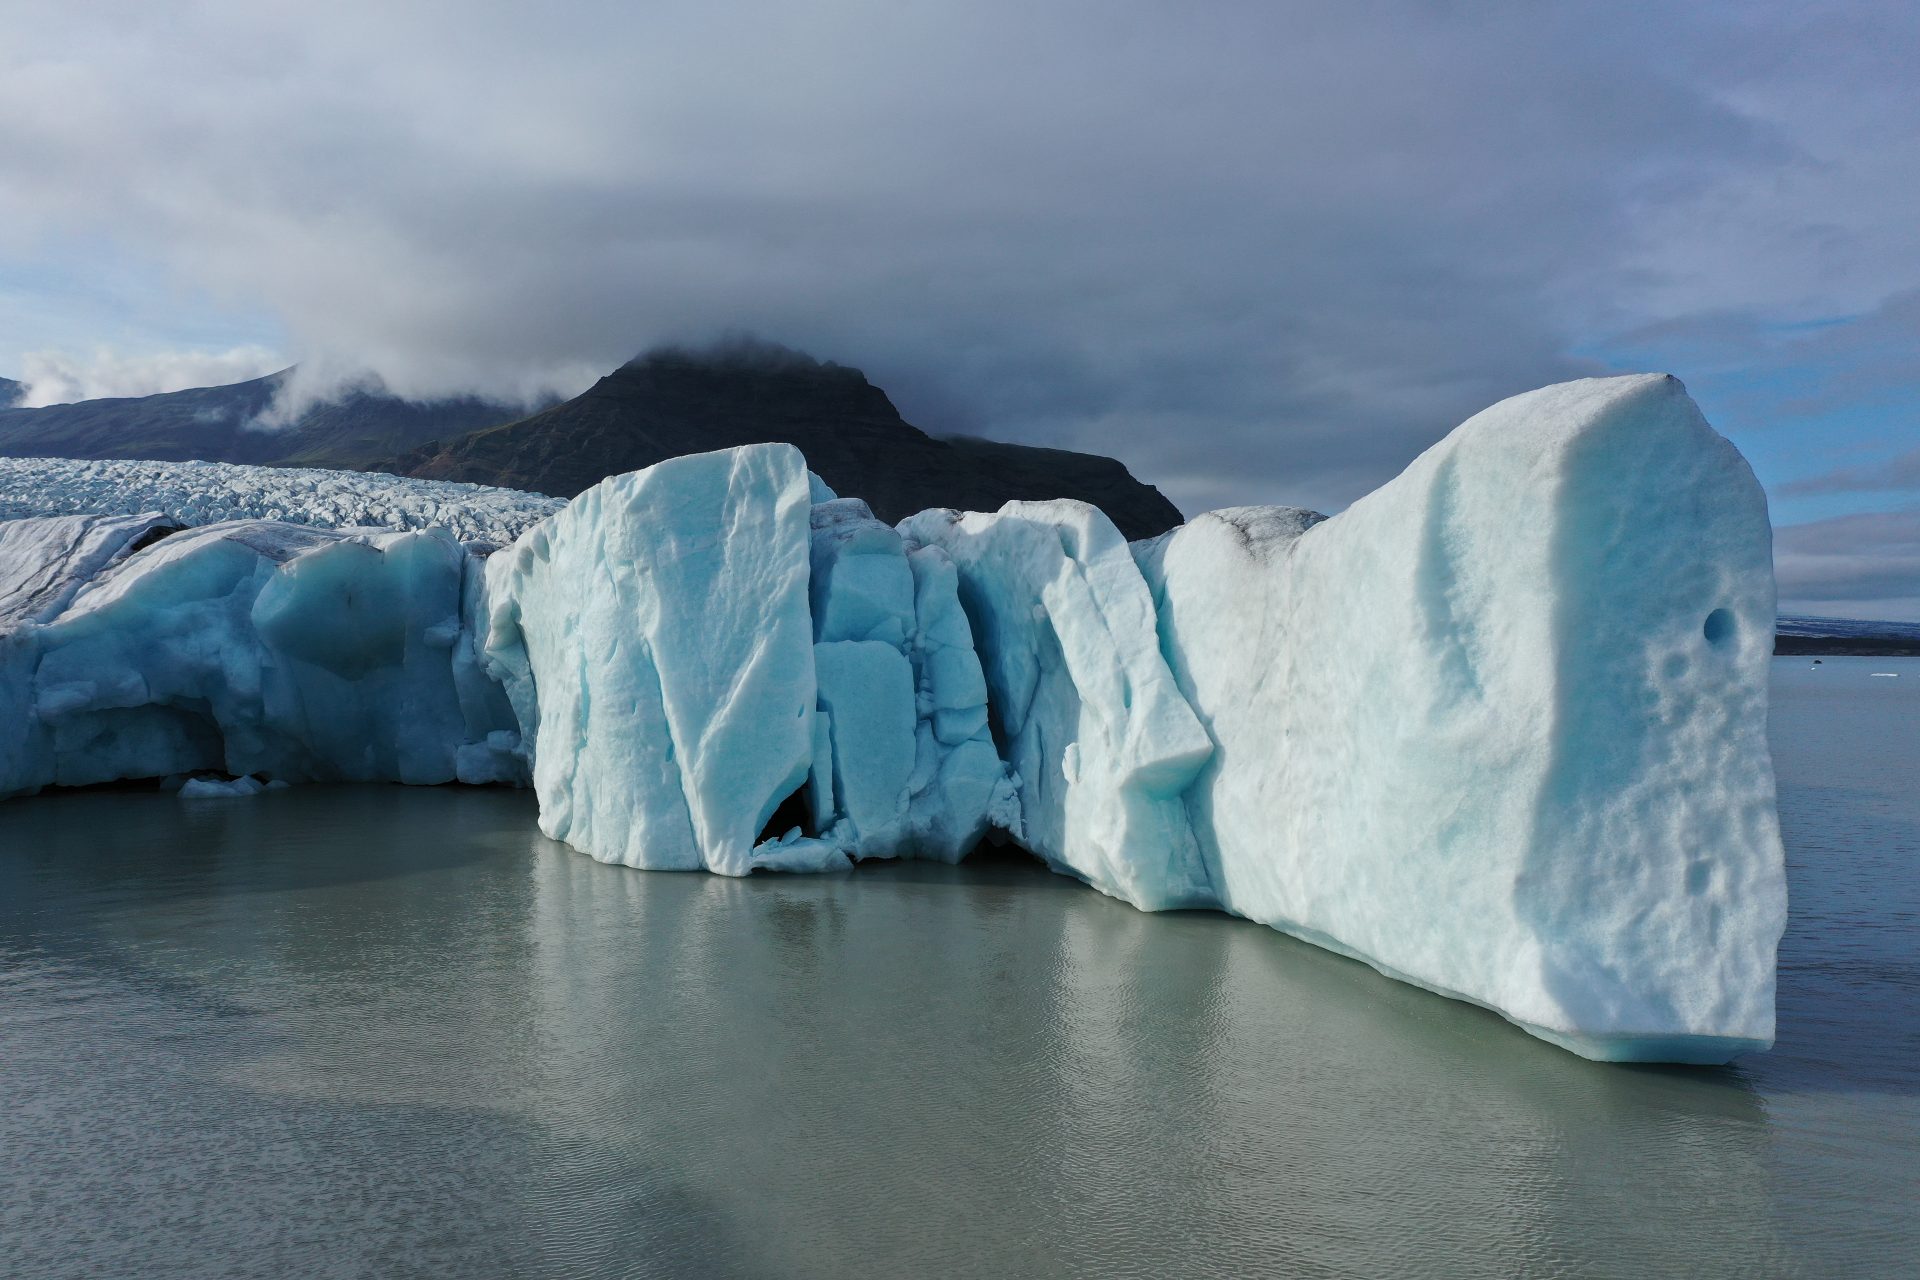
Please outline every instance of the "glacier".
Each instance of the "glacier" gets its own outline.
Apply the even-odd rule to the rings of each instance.
[[[41,516],[158,513],[185,527],[235,520],[271,520],[333,528],[445,529],[460,540],[505,544],[565,506],[564,500],[533,493],[458,482],[429,481],[378,473],[309,468],[286,468],[195,461],[91,460],[0,457],[0,521]]]
[[[164,779],[185,798],[250,796],[290,783],[360,780],[531,786],[543,831],[598,859],[651,869],[830,871],[873,857],[958,861],[983,840],[1006,842],[1141,910],[1218,908],[1341,952],[1401,980],[1493,1010],[1532,1034],[1592,1059],[1718,1062],[1772,1043],[1775,957],[1787,906],[1764,718],[1774,602],[1766,501],[1743,458],[1709,427],[1676,379],[1649,374],[1565,383],[1506,400],[1465,422],[1383,487],[1331,518],[1284,507],[1232,507],[1131,545],[1098,510],[1076,501],[1014,502],[993,513],[924,511],[890,527],[822,484],[791,445],[757,445],[679,458],[605,481],[571,501],[387,477],[187,464],[0,462],[0,795],[131,778]]]

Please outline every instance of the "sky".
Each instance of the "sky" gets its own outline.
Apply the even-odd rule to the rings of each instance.
[[[371,371],[402,395],[571,393],[647,346],[749,332],[864,369],[918,426],[1113,454],[1191,513],[1238,502],[1290,503],[1333,512],[1383,482],[1462,419],[1505,396],[1573,376],[1645,370],[1674,372],[1751,462],[1770,496],[1783,610],[1920,620],[1920,56],[1920,6],[1898,3],[1221,3],[581,3],[550,5],[333,0],[328,6],[0,0],[0,374],[24,379],[38,402],[232,381],[299,361],[311,396]]]

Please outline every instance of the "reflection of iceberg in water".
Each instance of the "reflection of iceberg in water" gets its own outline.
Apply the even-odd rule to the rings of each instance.
[[[1721,1074],[1624,1070],[1585,1063],[1527,1039],[1489,1014],[1388,982],[1364,968],[1254,927],[1186,913],[1153,918],[1015,863],[965,871],[911,864],[839,879],[638,875],[549,852],[534,863],[543,1039],[566,1050],[554,1070],[575,1077],[583,1133],[619,1132],[618,1149],[667,1153],[682,1193],[727,1221],[734,1260],[820,1273],[954,1268],[953,1238],[964,1235],[969,1273],[1214,1274],[1238,1270],[1404,1274],[1448,1257],[1508,1275],[1570,1259],[1608,1257],[1648,1274],[1698,1272],[1702,1251],[1730,1267],[1776,1268],[1767,1119],[1756,1098]],[[609,1173],[613,1152],[598,1139],[579,1148],[571,1211],[609,1219],[630,1189]],[[741,1239],[780,1240],[778,1255],[760,1258]]]
[[[160,796],[68,795],[0,811],[0,847],[35,849],[0,889],[0,977],[33,971],[51,995],[13,984],[0,1023],[8,1080],[56,1105],[0,1112],[0,1144],[34,1168],[54,1225],[94,1204],[103,1169],[168,1172],[124,1181],[118,1220],[151,1225],[146,1256],[198,1259],[279,1220],[367,1271],[802,1274],[1534,1274],[1594,1268],[1632,1274],[1774,1274],[1793,1269],[1777,1234],[1830,1239],[1873,1220],[1852,1201],[1830,1222],[1813,1218],[1800,1175],[1776,1201],[1773,1170],[1821,1158],[1821,1130],[1783,1131],[1735,1074],[1598,1067],[1533,1041],[1492,1015],[1426,994],[1260,927],[1187,912],[1151,917],[1018,861],[960,869],[913,863],[816,878],[631,875],[524,833],[530,805],[520,794],[396,791],[284,793],[203,816]],[[182,1176],[209,1210],[191,1238],[175,1233]],[[1848,1173],[1885,1192],[1897,1167]],[[158,1117],[126,1099],[163,1099]]]
[[[1165,1275],[1182,1269],[1182,1241],[1231,1240],[1278,1274],[1541,1274],[1578,1259],[1603,1257],[1628,1274],[1774,1273],[1781,1257],[1769,1171],[1772,1137],[1760,1100],[1719,1073],[1607,1068],[1575,1060],[1515,1034],[1491,1015],[1383,980],[1355,964],[1247,926],[1194,915],[1149,921],[1113,909],[1065,914],[1057,954],[1045,963],[1061,1027],[1057,1125],[1045,1154],[1062,1201],[1076,1203],[1113,1264]],[[1155,1171],[1149,1178],[1115,1176],[1125,1168]],[[1105,1222],[1132,1224],[1107,1240]]]

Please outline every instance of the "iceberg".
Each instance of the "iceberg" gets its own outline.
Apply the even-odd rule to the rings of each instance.
[[[1764,722],[1774,600],[1766,501],[1746,464],[1669,377],[1642,376],[1569,382],[1504,401],[1463,424],[1383,487],[1332,518],[1290,508],[1227,508],[1131,546],[1100,511],[1076,501],[1011,502],[994,513],[922,512],[890,527],[825,486],[791,445],[755,445],[681,458],[601,482],[567,505],[493,490],[462,497],[406,482],[218,478],[189,464],[32,464],[48,491],[0,527],[0,795],[125,778],[184,778],[182,796],[247,796],[285,783],[351,779],[532,785],[543,831],[601,860],[654,869],[828,871],[870,858],[961,859],[984,839],[1013,841],[1059,871],[1146,910],[1216,907],[1333,949],[1405,981],[1492,1009],[1532,1034],[1594,1059],[1717,1062],[1770,1043],[1786,889]],[[143,479],[92,467],[160,466]]]
[[[250,797],[269,790],[286,788],[289,784],[282,780],[266,782],[250,775],[245,775],[229,780],[206,778],[189,778],[182,783],[177,794],[182,800],[233,798]]]
[[[1676,379],[1657,376],[1583,380],[1515,397],[1471,419],[1386,485],[1331,519],[1273,508],[1204,515],[1139,551],[1155,595],[1162,648],[1217,748],[1186,800],[1223,908],[1359,957],[1394,976],[1494,1009],[1533,1032],[1593,1058],[1717,1062],[1773,1041],[1775,952],[1785,921],[1784,873],[1764,719],[1774,603],[1766,500],[1742,457],[1709,428]]]

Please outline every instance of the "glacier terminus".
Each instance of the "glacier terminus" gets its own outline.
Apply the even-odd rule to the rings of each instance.
[[[832,494],[790,444],[685,456],[603,481],[570,502],[398,478],[195,465],[9,461],[10,504],[0,512],[0,796],[128,779],[170,779],[188,803],[236,803],[271,786],[348,780],[531,786],[544,832],[597,859],[647,869],[818,872],[877,857],[958,860],[983,839],[1006,842],[1143,911],[1212,907],[1360,959],[1392,977],[1496,1011],[1528,1032],[1595,1060],[1717,1063],[1773,1043],[1775,958],[1787,901],[1765,720],[1775,603],[1767,504],[1747,464],[1670,376],[1640,375],[1568,382],[1502,401],[1456,429],[1387,484],[1332,518],[1279,506],[1227,508],[1131,545],[1098,509],[1075,501],[1011,502],[995,513],[931,510],[885,525],[857,497]]]

